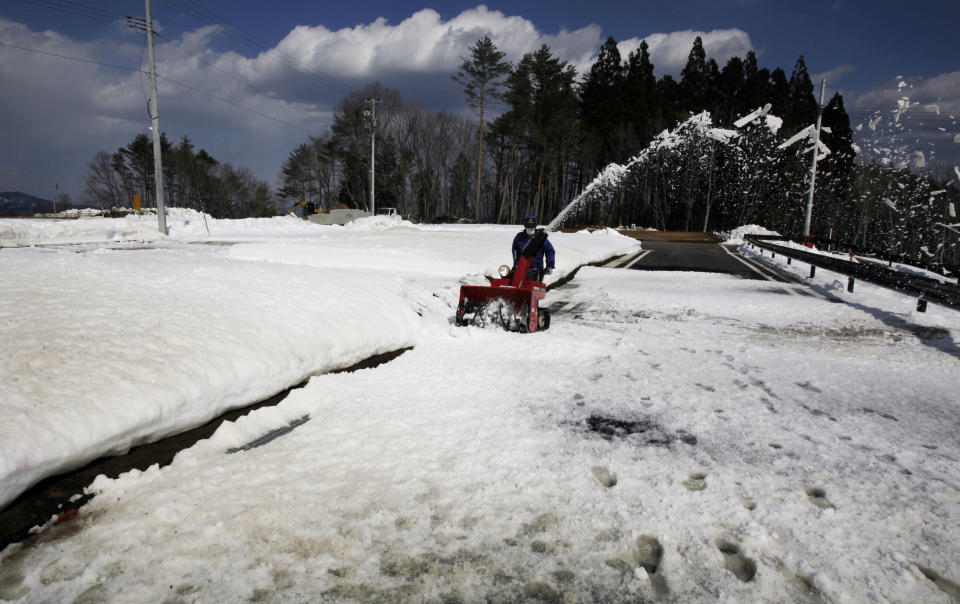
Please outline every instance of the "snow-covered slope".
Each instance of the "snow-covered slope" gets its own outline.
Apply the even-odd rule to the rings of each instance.
[[[510,243],[516,227],[416,227],[397,218],[371,217],[345,227],[314,225],[293,217],[221,221],[174,208],[167,238],[135,216],[123,219],[35,220],[0,220],[0,240],[22,244],[60,243],[60,247],[21,247],[1,251],[0,337],[0,506],[43,477],[205,422],[229,409],[249,405],[317,373],[352,364],[374,354],[414,345],[419,339],[425,311],[433,321],[451,317],[461,278],[494,272],[499,264],[510,261]],[[612,232],[553,235],[559,252],[557,278],[579,265],[635,247],[636,242]],[[119,237],[141,242],[104,246]]]

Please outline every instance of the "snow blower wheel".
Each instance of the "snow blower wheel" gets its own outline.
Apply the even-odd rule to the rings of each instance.
[[[539,310],[538,319],[538,325],[537,330],[540,331],[548,329],[550,325],[551,316],[548,310]]]

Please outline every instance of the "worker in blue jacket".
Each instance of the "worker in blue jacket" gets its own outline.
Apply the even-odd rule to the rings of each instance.
[[[528,271],[527,280],[542,282],[545,275],[551,274],[555,267],[555,250],[549,240],[545,239],[541,250],[535,255]],[[524,248],[537,231],[538,221],[536,216],[527,216],[523,222],[524,230],[518,233],[515,237],[512,244],[513,268],[516,269],[518,261]],[[546,260],[546,267],[544,267],[544,256]]]

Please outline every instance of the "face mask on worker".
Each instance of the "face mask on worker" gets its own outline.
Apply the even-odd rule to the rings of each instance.
[[[528,236],[532,236],[535,234],[535,230],[537,230],[533,227],[529,227],[525,229],[525,231]]]

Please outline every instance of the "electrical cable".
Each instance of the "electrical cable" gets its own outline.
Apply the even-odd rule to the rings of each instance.
[[[66,0],[19,0],[23,3],[46,8],[70,14],[113,23],[124,19],[125,15],[114,13],[94,7]]]
[[[331,75],[309,68],[301,61],[294,57],[275,48],[271,48],[264,42],[251,34],[246,33],[219,16],[188,0],[168,0],[170,4],[199,20],[206,23],[220,26],[224,29],[224,34],[247,47],[261,53],[266,58],[276,61],[301,73],[327,86],[348,95],[351,91],[347,85]]]
[[[297,125],[244,106],[212,94],[190,85],[158,73],[157,77],[197,93],[214,99],[243,110],[296,129],[302,131],[302,126]],[[111,68],[134,72],[144,73],[142,69],[110,64],[92,60],[35,49],[20,46],[0,41],[0,46],[3,46],[74,61],[98,65]]]
[[[122,15],[68,0],[19,0],[24,3],[47,8],[61,12],[92,18],[111,23],[125,20],[129,23],[133,17]],[[253,90],[265,95],[270,96],[269,92],[233,75],[227,73],[206,59],[198,57],[199,61],[211,68],[215,69]],[[200,7],[196,7],[198,11],[205,12],[213,17],[201,17],[184,8],[182,9],[199,19],[204,20],[216,19],[218,17]],[[149,102],[144,91],[142,63],[143,65],[143,51],[141,51],[141,88],[147,104],[147,112],[149,116]],[[326,85],[337,88],[342,92],[350,92],[346,89],[338,86],[335,80],[329,76],[325,76],[331,81],[322,81]],[[226,23],[225,27],[241,34],[240,30]],[[244,41],[245,44],[259,50],[254,42]],[[248,34],[243,34],[258,43],[263,44],[258,39]]]
[[[222,102],[243,110],[250,112],[301,131],[303,130],[302,126],[297,125],[249,108],[243,106],[226,99],[207,92],[203,90],[158,73],[155,77],[160,78],[200,94]]]
[[[0,41],[0,46],[15,48],[21,50],[80,62],[98,65],[111,68],[135,72],[140,70],[132,67],[110,64],[92,60],[60,54],[42,50],[24,47]]]

